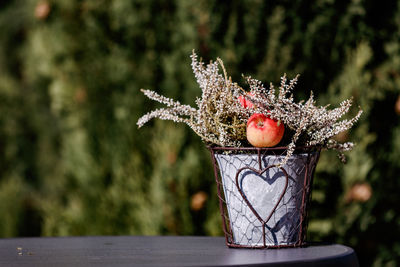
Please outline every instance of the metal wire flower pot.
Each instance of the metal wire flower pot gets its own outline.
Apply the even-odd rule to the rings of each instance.
[[[305,245],[305,239],[307,224],[307,210],[310,198],[312,181],[314,170],[319,158],[320,148],[310,147],[297,148],[294,154],[289,159],[286,164],[280,167],[276,165],[285,157],[286,148],[234,148],[210,147],[216,181],[224,232],[227,246],[232,247],[255,248],[271,248],[294,247]]]

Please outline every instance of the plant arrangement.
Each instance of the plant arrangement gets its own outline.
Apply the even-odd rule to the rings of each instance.
[[[242,147],[251,145],[257,147],[272,147],[280,144],[287,147],[286,156],[279,165],[284,165],[293,153],[297,146],[318,146],[322,148],[338,150],[340,160],[345,161],[343,152],[351,150],[354,146],[353,142],[340,143],[334,139],[336,135],[351,128],[362,114],[361,108],[352,119],[341,119],[349,110],[352,105],[352,99],[343,100],[339,107],[331,109],[327,106],[317,106],[312,91],[308,100],[295,103],[293,95],[293,91],[298,79],[299,75],[290,80],[284,74],[282,78],[278,89],[271,83],[268,89],[258,80],[248,77],[244,77],[250,89],[245,90],[228,76],[221,58],[204,65],[193,50],[191,57],[193,72],[202,91],[201,97],[196,99],[197,108],[185,105],[150,90],[141,90],[147,97],[166,105],[166,107],[152,111],[139,118],[137,124],[139,128],[153,118],[185,123],[208,145],[227,147]],[[286,144],[284,134],[289,137]]]

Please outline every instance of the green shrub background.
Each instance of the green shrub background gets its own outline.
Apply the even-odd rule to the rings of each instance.
[[[395,266],[400,255],[400,108],[400,7],[398,1],[349,0],[287,1],[139,0],[132,1],[79,0],[13,0],[0,2],[0,237],[87,235],[222,235],[210,156],[204,145],[186,126],[155,120],[138,131],[136,124],[138,117],[159,106],[140,94],[139,88],[151,89],[187,104],[193,104],[200,91],[191,72],[189,56],[193,48],[206,61],[220,56],[233,80],[243,83],[242,74],[250,75],[267,83],[279,83],[280,76],[285,72],[290,77],[301,73],[296,96],[304,99],[312,89],[321,105],[331,103],[334,107],[346,98],[354,97],[355,105],[352,115],[360,105],[365,112],[356,127],[337,138],[357,142],[357,147],[348,156],[348,163],[342,166],[334,153],[324,151],[316,172],[309,230],[309,240],[341,243],[355,248],[362,266]],[[204,205],[193,206],[192,199],[199,200],[205,199]],[[355,189],[358,184],[364,189],[361,199]]]

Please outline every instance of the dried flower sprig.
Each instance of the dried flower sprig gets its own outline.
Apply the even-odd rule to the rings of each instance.
[[[250,77],[247,80],[251,90],[251,94],[244,96],[257,105],[254,112],[263,113],[274,119],[282,121],[287,127],[294,131],[291,142],[288,146],[287,156],[282,164],[286,163],[287,159],[293,154],[298,139],[302,134],[306,134],[306,145],[310,146],[317,145],[330,149],[338,150],[341,154],[338,156],[343,160],[342,152],[350,150],[355,145],[351,142],[340,144],[332,138],[341,132],[345,131],[352,127],[362,114],[361,108],[353,119],[339,121],[340,118],[348,112],[352,104],[352,100],[348,99],[342,102],[339,107],[331,110],[326,109],[328,106],[317,107],[312,91],[308,100],[304,102],[295,103],[292,95],[293,87],[297,84],[298,76],[288,82],[285,74],[281,79],[281,83],[278,92],[271,83],[269,90],[265,89],[261,82]]]
[[[243,89],[235,83],[227,75],[222,60],[219,59],[215,62],[210,62],[206,67],[203,62],[197,60],[197,55],[193,52],[192,57],[192,68],[198,83],[202,91],[202,97],[196,99],[197,110],[187,105],[183,105],[178,102],[148,90],[141,90],[145,95],[151,99],[167,105],[167,107],[153,111],[143,116],[138,120],[137,125],[141,127],[152,118],[156,118],[186,123],[198,135],[207,143],[214,144],[221,146],[241,146],[241,141],[246,139],[246,122],[249,116],[245,109],[242,108],[236,98],[242,94]],[[219,64],[224,72],[224,76],[219,73]]]
[[[251,92],[247,93],[227,76],[222,60],[218,58],[217,60],[206,65],[197,59],[197,55],[193,52],[191,56],[193,72],[202,91],[201,98],[196,99],[197,109],[187,105],[183,105],[178,102],[148,90],[141,90],[146,96],[167,106],[167,108],[158,109],[143,116],[136,122],[140,128],[152,118],[157,118],[185,123],[207,143],[222,146],[229,146],[238,147],[242,146],[242,141],[246,139],[246,122],[253,113],[261,113],[271,118],[283,122],[285,126],[294,132],[287,150],[286,156],[280,164],[285,164],[298,145],[303,145],[312,146],[317,145],[329,149],[334,149],[340,151],[339,158],[345,161],[343,152],[351,150],[355,144],[350,142],[341,144],[334,140],[334,136],[352,127],[362,114],[361,108],[353,119],[339,121],[349,110],[352,104],[352,99],[344,100],[338,108],[328,110],[328,106],[316,106],[312,91],[307,101],[294,102],[293,91],[298,79],[298,75],[293,79],[288,81],[285,74],[281,79],[280,87],[276,90],[271,82],[269,89],[265,88],[261,82],[250,77],[245,77]],[[241,95],[253,104],[252,108],[242,106],[237,99]],[[305,143],[298,144],[299,136],[304,136]],[[219,70],[219,65],[223,72],[223,76]]]

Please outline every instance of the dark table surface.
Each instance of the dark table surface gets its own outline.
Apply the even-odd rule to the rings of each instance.
[[[359,266],[354,250],[345,246],[336,244],[324,245],[312,245],[302,248],[268,249],[235,249],[229,248],[225,245],[224,238],[220,237],[163,236],[97,236],[92,237],[65,237],[31,238],[20,238],[0,239],[0,266],[130,266],[259,266]]]

